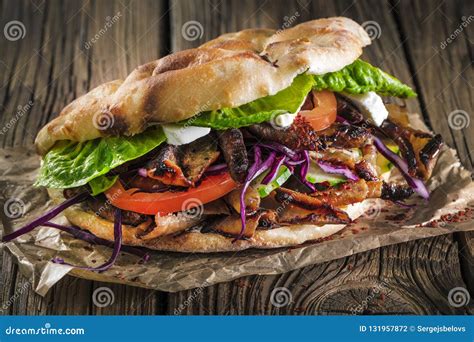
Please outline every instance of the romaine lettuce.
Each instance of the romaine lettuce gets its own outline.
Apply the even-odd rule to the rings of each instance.
[[[404,84],[394,77],[375,67],[359,59],[339,71],[320,75],[315,75],[313,88],[319,90],[328,89],[337,92],[345,92],[355,94],[360,94],[374,91],[380,95],[400,97],[404,98],[416,96],[416,94],[409,86]]]
[[[45,155],[38,179],[36,181],[35,186],[43,186],[51,188],[69,188],[84,185],[95,179],[92,185],[94,194],[105,190],[113,184],[113,178],[102,177],[98,179],[97,178],[104,175],[114,168],[128,161],[133,160],[151,151],[165,141],[165,136],[161,128],[157,127],[153,127],[144,132],[131,137],[111,137],[101,138],[80,143],[69,141],[60,141]]]
[[[184,125],[202,126],[220,130],[224,129],[241,127],[270,121],[274,116],[284,113],[295,113],[304,100],[310,89],[322,90],[326,89],[336,92],[346,92],[354,94],[359,94],[373,91],[381,95],[401,97],[417,96],[415,92],[409,87],[390,75],[362,60],[357,60],[339,71],[320,75],[314,75],[302,74],[296,77],[291,86],[271,96],[267,96],[235,108],[227,108],[199,113],[194,117],[181,122]]]

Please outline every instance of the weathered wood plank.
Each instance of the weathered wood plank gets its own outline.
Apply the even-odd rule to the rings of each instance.
[[[210,314],[214,315],[233,314],[249,314],[253,315],[270,314],[296,315],[301,314],[452,314],[474,313],[473,308],[451,306],[448,301],[448,293],[453,287],[464,286],[460,273],[457,247],[450,235],[427,239],[386,247],[345,258],[296,270],[282,275],[245,277],[236,281],[206,288],[181,292],[170,296],[170,314]],[[441,273],[450,273],[446,277]]]
[[[168,27],[166,1],[143,1],[130,3],[119,1],[64,2],[56,0],[38,3],[36,8],[29,0],[24,0],[17,2],[2,2],[1,20],[2,24],[14,19],[20,21],[25,27],[25,38],[14,41],[2,40],[0,71],[2,81],[0,92],[1,109],[0,128],[14,119],[13,127],[0,136],[2,146],[31,144],[38,130],[72,100],[105,81],[124,77],[136,66],[155,59],[168,52],[167,31]],[[117,298],[115,304],[100,309],[92,301],[93,290],[100,284],[67,276],[43,299],[34,293],[9,256],[2,258],[2,287],[0,294],[3,303],[15,296],[14,304],[8,307],[8,314],[94,314],[98,312],[105,314],[117,314],[127,312],[139,314],[156,314],[164,311],[162,303],[166,303],[162,294],[124,286],[112,286]],[[31,99],[33,103],[30,109],[19,115],[18,106],[26,106]]]
[[[406,41],[407,55],[417,84],[421,85],[419,92],[424,112],[434,130],[442,135],[445,141],[451,146],[456,148],[463,164],[467,167],[472,168],[474,148],[474,125],[470,123],[471,115],[474,109],[474,101],[472,95],[474,87],[474,76],[472,46],[472,35],[470,38],[468,26],[472,24],[472,15],[474,11],[474,3],[468,1],[452,2],[438,1],[401,1],[395,7],[402,31],[402,35]]]

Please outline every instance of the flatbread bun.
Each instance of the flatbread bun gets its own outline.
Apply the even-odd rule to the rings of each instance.
[[[228,107],[236,107],[268,95],[272,95],[289,86],[297,75],[304,72],[322,74],[339,70],[355,61],[362,53],[362,48],[372,42],[362,27],[350,19],[341,16],[305,22],[287,30],[253,29],[223,35],[197,48],[178,52],[138,67],[124,80],[117,80],[103,84],[77,99],[64,108],[57,117],[41,129],[35,142],[38,151],[42,156],[59,140],[85,141],[105,136],[116,135],[130,136],[142,132],[151,124],[177,122],[191,117],[200,112]]]
[[[170,235],[150,240],[142,240],[136,236],[137,227],[122,225],[123,244],[127,245],[144,247],[155,250],[182,252],[192,252],[196,253],[238,251],[253,248],[265,249],[294,246],[310,241],[316,240],[330,236],[343,229],[347,225],[341,224],[329,224],[321,226],[305,224],[299,224],[264,230],[256,230],[252,238],[233,242],[234,238],[215,233],[203,233],[196,231],[181,233],[177,235]],[[63,212],[70,223],[88,231],[98,237],[114,242],[114,223],[96,215],[93,211],[85,210],[78,204],[67,209]],[[365,201],[348,206],[346,210],[350,218],[354,220],[370,209],[370,201]],[[63,202],[64,198],[60,190],[48,189],[48,193],[55,203]]]

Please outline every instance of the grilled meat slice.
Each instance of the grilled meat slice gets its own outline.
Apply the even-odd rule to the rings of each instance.
[[[164,215],[155,215],[155,225],[150,226],[146,229],[139,230],[136,235],[139,238],[143,240],[149,240],[157,238],[163,236],[178,233],[190,228],[194,226],[204,219],[204,217],[200,215],[192,215],[181,212],[179,213],[175,213]]]
[[[338,186],[328,188],[327,190],[321,191],[316,191],[311,194],[306,194],[298,192],[282,187],[275,190],[275,198],[278,202],[283,203],[287,202],[298,206],[307,210],[313,210],[325,204],[329,204],[335,206],[342,206],[362,201],[367,198],[368,191],[368,187],[365,181],[362,179],[356,182],[350,182],[344,183]]]
[[[363,123],[365,120],[363,115],[356,106],[353,105],[348,99],[341,95],[336,93],[337,107],[337,115],[341,116],[350,122],[356,124]]]
[[[215,223],[212,227],[213,230],[229,235],[234,236],[239,236],[242,228],[240,215],[235,214],[233,215],[227,216],[220,220]],[[249,238],[253,236],[258,225],[262,213],[256,212],[246,217],[246,226],[242,237]]]
[[[397,184],[383,182],[380,196],[382,199],[394,201],[401,201],[406,199],[410,197],[414,192],[414,190],[410,187]]]
[[[137,174],[130,177],[126,177],[122,176],[121,178],[127,186],[127,188],[137,188],[143,191],[148,192],[162,192],[170,189],[170,186],[164,184],[160,181],[156,179],[148,177],[143,177]]]
[[[324,141],[327,146],[339,148],[350,148],[361,147],[368,143],[370,143],[372,138],[370,131],[363,127],[342,123],[334,123],[334,124],[319,133],[319,134]]]
[[[248,130],[259,138],[270,141],[275,141],[295,150],[302,150],[317,151],[326,147],[318,134],[304,118],[297,116],[291,126],[283,129],[275,128],[271,125],[267,123],[249,126]]]
[[[224,131],[218,135],[219,144],[223,153],[224,157],[229,169],[232,179],[239,183],[243,183],[245,180],[249,166],[249,162],[245,144],[244,141],[242,132],[238,129],[230,129]]]
[[[156,159],[151,160],[146,167],[147,171],[148,177],[158,180],[164,184],[176,186],[188,187],[192,185],[190,181],[185,176],[181,168],[178,164],[178,146],[166,145],[159,153]]]
[[[259,208],[260,204],[260,197],[256,189],[251,186],[249,186],[245,194],[244,201],[245,201],[246,209],[248,213],[255,212]],[[228,203],[233,207],[236,212],[240,212],[240,198],[241,188],[237,188],[226,195],[225,199],[227,203]]]
[[[220,154],[215,140],[209,135],[208,135],[188,144],[180,146],[179,151],[179,162],[186,178],[194,185],[199,180],[206,169],[217,160]]]
[[[325,161],[336,164],[341,164],[346,166],[352,170],[355,169],[357,163],[359,163],[362,159],[359,151],[353,150],[332,148],[328,148],[322,153],[310,152],[310,157],[315,160],[320,160]]]
[[[103,195],[98,195],[100,196],[93,197],[86,202],[88,206],[96,215],[113,222],[115,219],[114,217],[115,207],[110,204]],[[134,226],[137,226],[147,221],[148,217],[147,215],[141,214],[131,211],[121,210],[122,220],[123,224]]]
[[[408,171],[411,176],[420,178],[425,180],[429,179],[437,160],[442,143],[442,139],[440,135],[433,136],[432,134],[420,131],[407,126],[402,126],[387,118],[383,123],[381,127],[384,133],[386,133],[399,147],[402,155],[408,165]]]
[[[328,204],[324,204],[313,208],[310,211],[294,205],[289,204],[280,214],[279,219],[279,224],[313,224],[317,225],[328,224],[347,224],[352,222],[347,213],[340,209],[334,207]]]
[[[348,182],[323,190],[314,192],[310,194],[306,194],[285,188],[279,188],[275,190],[275,199],[281,203],[290,203],[301,208],[308,210],[312,210],[325,204],[329,204],[338,207],[360,202],[368,198],[380,198],[393,201],[404,200],[412,195],[413,191],[410,187],[402,185],[388,183],[381,181],[366,181],[361,179],[357,182]]]
[[[265,210],[261,210],[261,214],[258,226],[259,229],[269,229],[278,224],[278,219],[277,212],[273,210],[263,209]]]
[[[379,171],[377,165],[377,150],[374,144],[366,144],[361,148],[363,157],[362,160],[355,165],[355,169],[359,177],[365,180],[369,181],[373,181],[378,180]]]
[[[179,146],[167,145],[161,149],[156,158],[149,162],[147,166],[148,173],[148,177],[158,180],[164,184],[168,185],[186,187],[194,186],[199,180],[204,172],[219,156],[220,152],[218,151],[216,142],[208,135],[189,144]]]
[[[231,214],[231,210],[226,203],[223,198],[218,199],[208,203],[204,204],[203,209],[203,215],[229,215]]]

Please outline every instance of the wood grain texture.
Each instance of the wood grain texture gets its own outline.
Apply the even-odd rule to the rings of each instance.
[[[252,315],[271,314],[297,315],[305,314],[455,314],[474,313],[473,307],[456,309],[449,305],[447,294],[453,286],[465,286],[461,279],[457,249],[451,236],[441,236],[378,249],[334,261],[303,268],[282,275],[246,277],[231,283],[220,284],[203,290],[198,289],[171,294],[169,306],[175,314],[201,314],[224,315],[248,314]]]
[[[291,21],[291,25],[318,17],[338,15],[348,16],[361,23],[375,21],[380,27],[380,35],[364,53],[365,58],[415,87],[420,99],[407,102],[408,109],[421,112],[431,127],[442,134],[448,143],[457,148],[465,166],[472,167],[472,126],[459,130],[450,129],[447,119],[452,110],[460,108],[472,114],[472,47],[468,31],[464,31],[444,50],[438,45],[457,28],[462,16],[473,12],[468,2],[437,2],[386,1],[320,1],[298,0],[293,1],[181,0],[161,1],[57,1],[38,2],[23,0],[1,3],[0,23],[4,26],[10,20],[20,20],[26,27],[26,38],[15,41],[1,40],[0,55],[0,128],[14,120],[14,127],[0,136],[1,146],[30,145],[37,131],[71,100],[104,81],[124,77],[136,66],[174,51],[196,46],[223,33],[251,27],[282,28]],[[448,291],[455,287],[468,287],[473,294],[474,233],[428,239],[386,247],[275,276],[253,276],[218,285],[170,294],[118,285],[99,283],[67,276],[43,298],[35,294],[7,253],[0,254],[0,303],[12,302],[1,314],[138,314],[366,314],[370,313],[431,314],[474,313],[471,307],[454,308],[448,304]],[[104,307],[94,304],[93,296],[103,286],[111,288],[114,298],[113,303]],[[193,40],[182,36],[183,26],[190,21],[197,21],[203,26],[202,37]],[[30,100],[34,105],[20,116],[18,106],[26,106]],[[288,293],[284,289],[290,293],[292,300],[285,305],[280,305]]]
[[[167,54],[169,49],[168,38],[167,6],[165,2],[147,1],[134,2],[116,1],[51,1],[39,3],[37,9],[30,0],[14,2],[2,2],[1,21],[2,27],[9,21],[14,19],[23,22],[26,30],[25,38],[15,41],[2,40],[0,63],[2,82],[0,93],[2,115],[0,119],[0,128],[18,116],[18,106],[26,106],[31,99],[33,106],[15,121],[15,127],[0,137],[3,146],[10,146],[31,144],[38,130],[53,117],[69,102],[96,86],[108,80],[125,77],[134,67]],[[0,297],[2,304],[14,298],[13,302],[4,313],[37,315],[46,314],[162,314],[167,301],[162,293],[118,285],[112,286],[115,296],[114,303],[103,308],[94,305],[92,299],[95,288],[105,285],[67,276],[43,298],[34,293],[24,277],[19,273],[10,256],[6,252],[2,260],[2,289]]]

